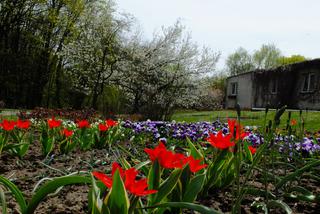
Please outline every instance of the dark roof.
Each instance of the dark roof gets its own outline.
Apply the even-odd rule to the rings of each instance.
[[[320,58],[317,59],[309,60],[308,60],[301,62],[294,63],[286,65],[284,65],[270,69],[258,69],[250,71],[235,75],[229,76],[227,79],[234,77],[251,73],[261,73],[273,71],[273,72],[290,71],[299,70],[299,69],[308,67],[309,68],[315,67],[320,68]]]

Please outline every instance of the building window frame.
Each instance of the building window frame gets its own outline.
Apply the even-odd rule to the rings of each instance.
[[[303,93],[309,93],[314,91],[315,89],[315,80],[316,76],[315,73],[306,73],[304,74],[303,75],[303,79],[302,77],[303,81],[301,91]]]
[[[231,82],[231,91],[230,95],[235,96],[238,94],[238,83],[236,82]]]

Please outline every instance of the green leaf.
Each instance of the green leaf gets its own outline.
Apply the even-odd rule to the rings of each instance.
[[[15,184],[14,184],[9,180],[6,178],[2,176],[0,176],[0,183],[2,183],[4,187],[8,188],[11,192],[19,205],[20,209],[20,210],[23,214],[27,207],[27,205],[22,193]]]
[[[188,163],[184,168],[183,167],[182,173],[180,177],[180,181],[181,185],[182,193],[184,195],[186,190],[191,178],[191,173],[190,168]]]
[[[80,176],[65,176],[63,177],[55,178],[54,180],[50,181],[42,186],[36,193],[32,198],[30,202],[27,207],[26,211],[22,213],[25,214],[29,214],[34,213],[35,209],[36,209],[40,202],[44,200],[48,194],[55,192],[58,188],[68,185],[81,184],[89,184],[92,182],[90,177]]]
[[[88,194],[88,204],[89,210],[91,214],[101,214],[102,206],[103,203],[101,199],[102,191],[104,192],[105,190],[105,185],[101,182],[96,182],[96,181],[92,175],[91,174],[92,186]]]
[[[130,204],[128,196],[123,182],[118,169],[117,169],[114,175],[113,176],[112,183],[112,187],[104,202],[105,205],[106,203],[111,213],[127,214],[129,209]]]
[[[320,160],[316,160],[305,166],[301,168],[290,174],[289,174],[283,178],[276,184],[275,188],[278,189],[280,188],[288,182],[292,180],[295,180],[301,175],[305,172],[309,170],[309,169],[314,167],[315,166],[320,165]]]
[[[268,209],[277,207],[283,209],[287,214],[291,214],[292,212],[291,208],[285,203],[283,201],[277,200],[272,200],[267,203],[267,207]]]
[[[319,198],[310,191],[300,186],[295,186],[291,188],[290,188],[288,192],[290,193],[285,194],[285,197],[288,197],[292,199],[296,199],[309,202],[315,202],[319,201]]]
[[[275,124],[276,126],[280,124],[280,119],[282,115],[285,111],[287,106],[286,105],[284,106],[278,110],[277,111],[274,118]]]
[[[173,171],[172,172],[168,178],[163,182],[161,184],[159,188],[157,193],[155,195],[155,199],[152,204],[158,203],[162,201],[167,195],[171,193],[171,192],[174,188],[178,181],[182,172],[182,170],[181,169],[177,169]]]
[[[161,170],[160,165],[157,159],[153,162],[153,163],[149,171],[148,176],[148,185],[149,189],[153,189],[158,190],[159,188],[161,176]],[[157,194],[150,194],[148,198],[148,204],[151,204],[155,198],[155,195]]]
[[[135,167],[135,169],[139,170],[145,166],[151,163],[151,161],[150,160],[146,160],[148,161],[141,162],[133,167]]]
[[[190,149],[191,156],[192,156],[196,159],[203,159],[203,156],[197,149],[188,137],[186,140]]]
[[[245,141],[243,141],[243,143],[245,151],[246,156],[249,160],[251,163],[253,161],[253,157],[251,151],[249,150],[249,146],[247,142]]]
[[[186,189],[186,191],[183,197],[182,201],[185,202],[193,202],[197,197],[197,196],[201,190],[202,191],[205,180],[205,173],[198,175],[192,178]]]
[[[215,210],[202,205],[186,202],[168,202],[164,203],[158,204],[157,205],[150,207],[144,207],[144,209],[154,208],[161,207],[170,207],[181,208],[193,210],[199,212],[203,214],[221,214],[221,212]]]
[[[268,191],[267,192],[266,194],[266,191],[264,189],[260,189],[251,187],[246,188],[244,189],[245,193],[250,195],[263,197],[267,196],[265,195],[268,194],[268,197],[271,199],[276,199],[276,197],[272,192]]]
[[[263,202],[260,202],[254,201],[251,206],[257,208],[258,209],[262,209],[263,210],[265,214],[269,214],[268,213],[267,205]]]
[[[118,160],[120,160],[121,164],[124,168],[124,169],[128,169],[132,167],[131,166],[129,162],[123,157],[122,157]]]
[[[3,214],[7,214],[7,208],[5,195],[3,190],[0,186],[0,205],[2,205],[2,206],[1,210]]]

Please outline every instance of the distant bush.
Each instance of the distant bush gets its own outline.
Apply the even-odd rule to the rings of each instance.
[[[96,118],[98,115],[97,111],[93,110],[95,109],[91,109],[75,110],[70,108],[66,109],[54,109],[40,108],[36,108],[30,112],[21,111],[16,115],[20,118],[23,119],[32,119],[30,118],[37,119],[44,119],[48,118],[55,117],[73,120],[79,120],[88,119],[88,120]]]

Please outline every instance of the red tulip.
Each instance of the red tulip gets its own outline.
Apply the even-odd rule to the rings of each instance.
[[[61,126],[62,121],[60,120],[55,120],[55,119],[53,116],[50,120],[49,118],[48,121],[47,120],[50,129],[56,128]]]
[[[232,120],[228,119],[229,133],[234,139],[234,131],[236,132],[235,135],[235,140],[241,140],[247,136],[248,136],[249,133],[243,132],[243,128],[239,123],[238,124],[236,120]]]
[[[16,124],[16,122],[14,121],[9,121],[5,119],[5,121],[4,119],[1,125],[2,128],[6,131],[12,131],[14,128]]]
[[[150,149],[146,148],[144,150],[149,156],[150,160],[153,162],[157,159],[161,167],[169,169],[174,168],[182,168],[187,164],[189,164],[190,170],[195,173],[196,172],[207,166],[206,164],[202,164],[201,166],[200,162],[203,160],[197,160],[195,159],[191,156],[188,157],[183,154],[179,153],[175,153],[171,151],[166,149],[165,145],[161,142],[160,142],[158,146],[154,149]]]
[[[149,156],[150,160],[153,162],[157,159],[160,165],[164,168],[182,168],[185,162],[185,156],[181,154],[175,154],[171,151],[166,149],[165,145],[161,142],[160,142],[158,146],[154,149],[150,149],[146,148],[144,150]]]
[[[225,136],[222,133],[222,131],[220,131],[215,135],[210,133],[208,138],[206,139],[212,146],[222,150],[227,149],[230,147],[235,145],[234,142],[231,141],[232,136],[233,135],[229,134]]]
[[[109,119],[105,121],[106,125],[110,127],[116,126],[118,123],[115,121],[111,119]]]
[[[69,130],[65,128],[63,131],[63,135],[68,138],[69,136],[70,138],[73,134],[73,131],[71,130]]]
[[[118,170],[121,177],[124,182],[125,188],[132,194],[138,196],[143,196],[155,193],[158,191],[156,190],[147,190],[148,186],[147,179],[144,179],[136,180],[136,176],[137,176],[139,172],[135,168],[131,168],[127,170],[122,169],[115,161],[112,166],[112,177],[110,177],[102,173],[96,171],[92,173],[95,177],[104,183],[108,188],[112,188],[112,180],[114,173]]]
[[[85,128],[89,128],[90,126],[89,122],[86,120],[81,120],[77,122],[77,124],[80,129]]]
[[[201,161],[201,159],[197,160],[195,159],[191,156],[190,155],[187,159],[187,160],[188,165],[189,163],[190,171],[194,173],[208,166],[206,165],[208,164],[201,164],[202,159]]]
[[[107,131],[110,127],[107,125],[100,123],[98,126],[99,130],[102,132],[103,132]]]
[[[293,126],[297,125],[297,121],[294,119],[293,118],[290,122],[290,125]]]
[[[252,155],[255,154],[257,149],[252,146],[248,146],[249,149]]]
[[[23,129],[28,129],[29,128],[31,123],[30,122],[29,120],[25,120],[25,121],[18,119],[17,124],[16,124],[18,128]]]

